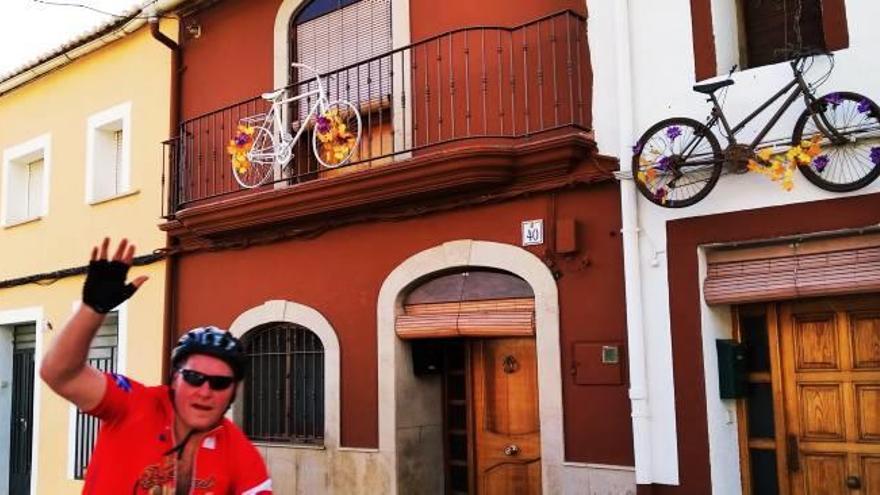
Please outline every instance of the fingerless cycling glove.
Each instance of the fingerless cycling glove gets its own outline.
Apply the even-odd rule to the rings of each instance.
[[[137,288],[131,283],[125,284],[129,268],[128,265],[119,261],[94,260],[89,263],[86,280],[83,289],[83,302],[97,312],[105,314],[129,298],[136,292]]]

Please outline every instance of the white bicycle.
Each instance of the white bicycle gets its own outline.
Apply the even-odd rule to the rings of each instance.
[[[272,102],[269,112],[244,118],[239,121],[240,129],[247,129],[252,144],[246,155],[247,163],[233,163],[233,174],[237,182],[244,188],[256,188],[267,181],[277,166],[281,169],[287,167],[293,156],[293,149],[307,128],[313,128],[312,139],[312,150],[318,162],[324,167],[335,168],[348,163],[357,150],[362,135],[361,118],[357,109],[351,102],[343,100],[328,101],[320,76],[316,70],[304,64],[292,63],[293,67],[315,73],[316,89],[290,97],[285,97],[286,88],[262,94],[262,98]],[[292,136],[285,127],[282,116],[282,107],[313,96],[318,96],[307,115],[292,124],[297,130]]]

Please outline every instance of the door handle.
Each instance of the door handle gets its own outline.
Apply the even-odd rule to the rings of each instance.
[[[514,456],[518,454],[520,450],[518,446],[514,444],[511,444],[506,446],[503,450],[504,454],[507,456]]]
[[[789,434],[786,438],[786,453],[788,468],[789,472],[796,472],[800,470],[797,436]]]
[[[22,430],[25,431],[28,429],[28,421],[24,418],[19,418],[19,422]]]
[[[858,476],[848,476],[845,483],[848,489],[854,490],[862,488],[861,481]]]

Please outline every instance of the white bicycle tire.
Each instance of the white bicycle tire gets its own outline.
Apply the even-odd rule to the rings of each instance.
[[[256,188],[264,184],[274,169],[278,144],[273,133],[264,126],[256,126],[254,133],[254,145],[248,153],[248,159],[251,165],[248,170],[244,175],[240,174],[238,169],[233,165],[233,176],[241,187],[251,189]],[[268,140],[269,145],[265,147],[266,140]]]
[[[362,120],[359,112],[355,106],[351,102],[344,100],[337,100],[327,103],[325,108],[330,110],[334,105],[345,106],[352,112],[356,119],[357,123],[357,130],[355,138],[355,142],[348,154],[344,159],[337,163],[328,163],[323,160],[319,151],[319,144],[318,133],[316,129],[312,132],[312,143],[313,153],[319,163],[326,168],[337,168],[349,162],[354,153],[358,148],[363,133],[362,124]]]

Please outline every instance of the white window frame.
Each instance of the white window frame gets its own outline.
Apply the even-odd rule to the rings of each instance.
[[[2,207],[0,207],[0,224],[5,227],[13,226],[37,220],[48,215],[49,209],[50,184],[49,180],[52,160],[51,153],[51,135],[47,133],[6,149],[3,152],[2,190],[0,190],[0,200],[2,200]],[[41,192],[41,204],[36,215],[27,215],[23,218],[10,218],[10,203],[14,198],[10,191],[10,182],[14,166],[21,166],[39,159],[43,160]]]
[[[126,374],[126,357],[128,326],[128,301],[125,301],[114,310],[117,314],[117,368],[116,373],[121,374]],[[68,408],[68,432],[67,451],[66,478],[71,481],[82,481],[75,478],[76,422],[76,415],[77,407],[71,403]],[[79,308],[81,301],[75,301],[72,305],[72,313],[75,313]]]
[[[131,102],[128,101],[101,111],[90,116],[87,120],[86,145],[86,160],[85,199],[87,204],[91,205],[128,194],[131,190]],[[98,164],[99,154],[97,150],[99,132],[112,132],[120,129],[122,133],[121,165],[117,181],[119,185],[118,190],[110,194],[99,194],[96,185],[97,173],[103,168]]]

